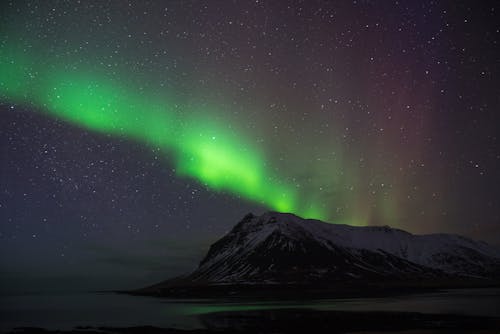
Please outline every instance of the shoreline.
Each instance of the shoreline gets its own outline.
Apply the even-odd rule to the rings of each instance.
[[[393,332],[416,330],[425,333],[437,330],[444,331],[466,333],[498,333],[500,329],[500,317],[468,316],[453,314],[433,314],[413,312],[355,311],[322,311],[302,309],[275,309],[267,310],[216,312],[198,315],[206,329],[199,329],[187,330],[171,328],[162,328],[150,326],[128,327],[77,327],[72,330],[48,330],[40,328],[18,328],[7,333],[14,334],[74,334],[93,333],[160,334],[198,334],[221,333],[303,333],[309,331],[335,333],[366,332],[372,331]]]
[[[309,298],[320,299],[361,298],[384,297],[436,292],[448,290],[471,289],[490,289],[500,288],[500,282],[479,282],[474,281],[440,282],[386,282],[359,284],[347,284],[339,283],[335,286],[328,286],[319,284],[315,286],[298,284],[282,285],[276,284],[229,284],[207,285],[180,285],[154,286],[142,289],[122,291],[109,291],[115,293],[136,296],[149,296],[147,297],[194,299],[204,298],[273,299],[286,299]]]

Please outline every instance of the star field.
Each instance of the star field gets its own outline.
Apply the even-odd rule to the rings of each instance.
[[[500,213],[499,68],[500,9],[495,1],[392,1],[382,2],[368,1],[140,1],[4,1],[0,10],[0,110],[1,114],[0,215],[1,262],[8,280],[15,281],[21,272],[33,277],[46,276],[41,267],[55,276],[92,272],[91,276],[113,279],[119,271],[124,286],[147,282],[192,268],[209,243],[232,227],[246,212],[287,211],[332,222],[359,225],[389,225],[417,233],[451,232],[499,244]],[[100,112],[105,104],[113,113]]]

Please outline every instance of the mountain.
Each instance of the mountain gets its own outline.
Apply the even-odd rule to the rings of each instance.
[[[197,269],[189,275],[161,283],[138,291],[145,293],[159,293],[176,290],[181,287],[262,286],[359,286],[377,282],[385,284],[403,284],[429,282],[437,282],[441,285],[457,281],[487,284],[500,282],[500,252],[488,244],[451,234],[414,235],[405,231],[385,226],[370,226],[362,227],[327,223],[316,220],[303,219],[292,214],[269,212],[259,216],[248,214],[226,235],[212,245]]]

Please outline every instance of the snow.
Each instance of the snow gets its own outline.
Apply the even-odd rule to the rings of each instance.
[[[239,263],[236,258],[241,258],[252,251],[269,237],[273,232],[278,231],[284,238],[271,247],[278,247],[282,249],[290,249],[294,247],[294,242],[307,239],[316,241],[329,249],[339,247],[349,250],[354,256],[364,250],[382,253],[387,253],[415,264],[452,273],[468,274],[468,268],[463,266],[464,263],[477,267],[482,265],[477,260],[476,253],[500,263],[500,252],[484,242],[479,242],[456,235],[444,234],[415,235],[402,230],[391,228],[387,226],[361,227],[337,224],[330,224],[315,220],[306,220],[292,214],[269,212],[259,216],[251,216],[243,223],[238,225],[224,237],[229,240],[227,247],[207,260],[198,270],[202,272],[206,271],[216,281],[236,280],[244,275],[259,274],[256,270],[245,263]],[[453,261],[449,263],[443,260],[451,257],[460,257],[460,261]],[[231,273],[227,263],[231,263],[233,268]]]

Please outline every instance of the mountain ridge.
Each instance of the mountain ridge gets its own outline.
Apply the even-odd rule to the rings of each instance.
[[[500,277],[500,251],[484,242],[474,240],[457,235],[440,233],[436,234],[418,235],[387,226],[355,226],[326,223],[318,220],[304,219],[289,213],[267,212],[259,216],[247,213],[228,233],[211,245],[206,255],[201,261],[197,269],[190,274],[140,290],[144,293],[161,293],[174,290],[180,287],[199,286],[317,286],[337,287],[346,285],[357,286],[388,282],[404,285],[410,282],[432,282],[471,281],[482,284],[489,283],[497,284]]]

